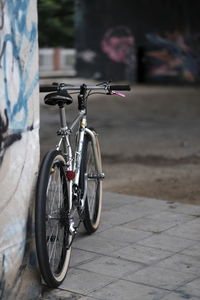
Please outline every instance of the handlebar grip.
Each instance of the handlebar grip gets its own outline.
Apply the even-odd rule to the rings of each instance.
[[[111,92],[112,90],[125,91],[130,91],[131,89],[129,85],[111,85],[110,88]]]
[[[52,85],[44,85],[40,86],[40,92],[45,92],[43,93],[48,92],[58,91],[58,86]]]

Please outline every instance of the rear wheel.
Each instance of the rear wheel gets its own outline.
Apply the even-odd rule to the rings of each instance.
[[[36,246],[40,270],[44,280],[49,287],[56,287],[60,285],[64,279],[68,269],[71,247],[69,247],[71,239],[71,236],[69,232],[69,222],[68,218],[70,207],[66,178],[64,170],[64,165],[65,161],[62,155],[59,151],[55,150],[48,152],[43,161],[39,174],[37,186],[35,218],[36,234]]]
[[[101,180],[95,163],[95,159],[93,149],[92,141],[90,135],[86,134],[84,142],[83,151],[83,155],[81,167],[81,177],[80,175],[81,190],[84,191],[85,186],[85,174],[87,174],[87,194],[85,202],[84,214],[84,226],[87,232],[90,234],[96,231],[99,226],[102,206],[102,180]],[[100,149],[97,137],[96,136],[96,141],[98,157],[99,172],[103,171],[102,170],[101,157]]]

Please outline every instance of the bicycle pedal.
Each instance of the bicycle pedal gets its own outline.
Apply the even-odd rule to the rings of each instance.
[[[104,180],[105,176],[105,174],[103,173],[99,173],[97,174],[88,174],[87,177],[88,179],[93,180]]]

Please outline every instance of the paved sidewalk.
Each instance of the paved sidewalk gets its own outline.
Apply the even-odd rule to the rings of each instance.
[[[86,300],[159,300],[200,299],[200,206],[195,206],[152,199],[109,193],[105,193],[101,225],[97,233],[88,237],[82,229],[73,245],[70,269],[65,280],[59,289],[49,291],[48,288],[44,293],[43,300],[51,299]]]

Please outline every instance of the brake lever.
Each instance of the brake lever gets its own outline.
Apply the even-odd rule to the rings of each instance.
[[[126,95],[120,92],[112,91],[109,93],[112,95],[116,95],[122,97],[126,97]]]

